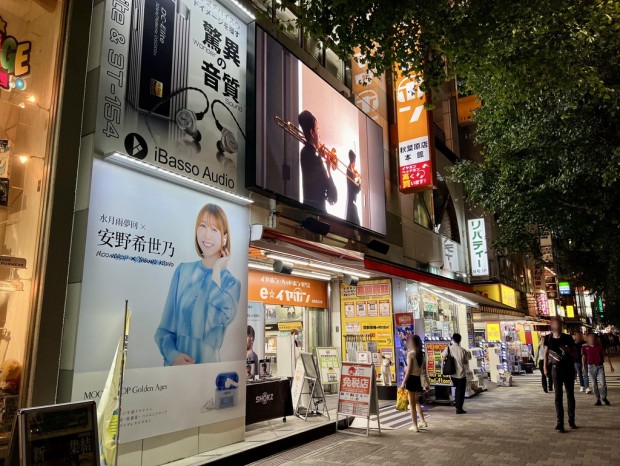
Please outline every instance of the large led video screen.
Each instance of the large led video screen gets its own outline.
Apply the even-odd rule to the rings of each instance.
[[[256,40],[256,160],[254,186],[295,204],[299,203],[318,213],[323,213],[381,234],[386,232],[384,171],[383,160],[383,135],[382,128],[267,33],[257,27]]]

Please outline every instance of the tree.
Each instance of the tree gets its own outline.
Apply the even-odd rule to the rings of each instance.
[[[299,21],[309,33],[323,38],[327,45],[344,53],[359,48],[371,69],[378,73],[389,72],[397,63],[404,70],[423,74],[426,86],[432,88],[457,75],[467,91],[477,94],[484,104],[474,117],[477,124],[476,139],[483,151],[484,162],[462,162],[454,169],[454,177],[464,183],[471,203],[482,207],[497,219],[501,232],[496,244],[513,252],[532,250],[534,238],[526,226],[544,223],[565,246],[562,256],[568,266],[588,256],[595,266],[575,272],[582,282],[605,293],[608,310],[618,309],[620,302],[620,252],[615,242],[620,232],[620,2],[601,0],[515,0],[423,0],[417,1],[315,0],[304,3]],[[283,8],[292,2],[282,1]],[[571,254],[580,259],[571,261]]]

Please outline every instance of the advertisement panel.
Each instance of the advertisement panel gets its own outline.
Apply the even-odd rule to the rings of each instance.
[[[258,367],[259,361],[265,357],[265,313],[264,304],[260,302],[248,302],[247,332],[246,333],[246,360],[248,364],[246,366],[246,375],[251,376],[255,375],[259,373]]]
[[[338,384],[338,376],[340,369],[340,361],[337,348],[333,347],[317,347],[316,351],[321,380],[322,384]]]
[[[353,416],[368,417],[370,413],[372,386],[373,368],[372,364],[362,364],[343,362],[341,370],[338,406],[338,413]]]
[[[263,91],[256,96],[256,155],[254,169],[249,168],[249,184],[283,199],[299,207],[305,207],[382,234],[386,234],[383,134],[382,128],[264,31],[257,27],[256,44],[256,88]]]
[[[488,323],[486,324],[487,332],[487,341],[500,341],[502,340],[501,333],[500,324],[498,323]]]
[[[356,361],[357,352],[365,352],[378,353],[389,358],[394,363],[394,340],[392,310],[391,279],[369,280],[360,281],[357,286],[348,286],[341,283],[340,289],[341,305],[342,340],[342,361]],[[391,367],[392,381],[395,380],[394,364]],[[374,312],[373,308],[378,308],[378,312]]]
[[[399,386],[403,381],[405,368],[407,363],[407,341],[414,333],[414,315],[411,313],[394,313],[395,329],[395,348],[397,359],[395,370],[396,372],[396,382]]]
[[[427,371],[431,385],[453,385],[450,376],[446,376],[442,374],[442,363],[443,363],[441,354],[450,344],[446,341],[427,341],[425,344],[427,360]]]
[[[478,219],[472,219],[468,220],[468,231],[472,276],[482,276],[489,275],[489,268],[487,247],[485,221],[482,217]]]
[[[247,26],[243,20],[215,0],[130,0],[118,1],[106,0],[94,150],[99,154],[122,153],[199,181],[230,191],[237,191],[245,186],[238,176],[238,168],[242,170],[246,144],[245,133],[247,46]]]
[[[258,271],[250,270],[248,285],[249,300],[270,304],[286,306],[298,306],[318,308],[327,308],[327,290],[326,283],[321,281],[301,277]]]
[[[414,75],[399,76],[395,82],[398,142],[399,174],[399,187],[401,192],[405,193],[422,191],[431,189],[435,181],[434,162],[434,153],[432,133],[432,112],[424,108],[427,101],[427,95],[420,88],[421,77]]]
[[[132,315],[122,402],[123,412],[120,429],[120,441],[124,443],[180,430],[244,417],[246,353],[243,343],[247,333],[247,246],[249,242],[249,208],[219,199],[95,159],[93,168],[76,346],[72,397],[74,401],[99,398],[114,354],[124,319],[124,303],[128,300]]]

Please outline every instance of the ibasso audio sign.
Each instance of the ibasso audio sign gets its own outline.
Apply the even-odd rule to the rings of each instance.
[[[95,143],[96,152],[102,155],[116,152],[125,154],[196,180],[230,191],[238,191],[238,157],[245,157],[245,144],[247,29],[246,19],[237,16],[214,0],[107,0],[106,5],[101,60]]]

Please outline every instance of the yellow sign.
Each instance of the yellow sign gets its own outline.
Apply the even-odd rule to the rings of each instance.
[[[516,291],[512,288],[502,284],[489,284],[487,285],[475,285],[473,290],[477,293],[487,298],[504,304],[515,309],[517,306]]]
[[[574,306],[572,305],[567,305],[566,308],[566,317],[570,318],[574,318],[575,317]]]
[[[395,378],[394,333],[392,315],[391,279],[371,280],[360,281],[357,286],[340,285],[342,338],[342,361],[355,361],[356,353],[365,351],[378,352],[392,360],[391,372],[393,382]]]
[[[302,322],[278,322],[277,326],[279,331],[287,331],[300,330],[302,327]]]
[[[473,123],[473,112],[477,109],[481,107],[481,103],[477,95],[469,95],[469,96],[458,98],[457,105],[458,123],[463,126]]]
[[[502,284],[500,285],[501,291],[501,302],[506,305],[515,308],[517,307],[516,296],[516,291],[512,288]]]
[[[490,341],[501,341],[501,335],[500,324],[498,323],[487,323],[487,340]]]
[[[495,284],[490,285],[474,285],[474,291],[482,296],[497,302],[501,302],[501,295],[499,285]]]

